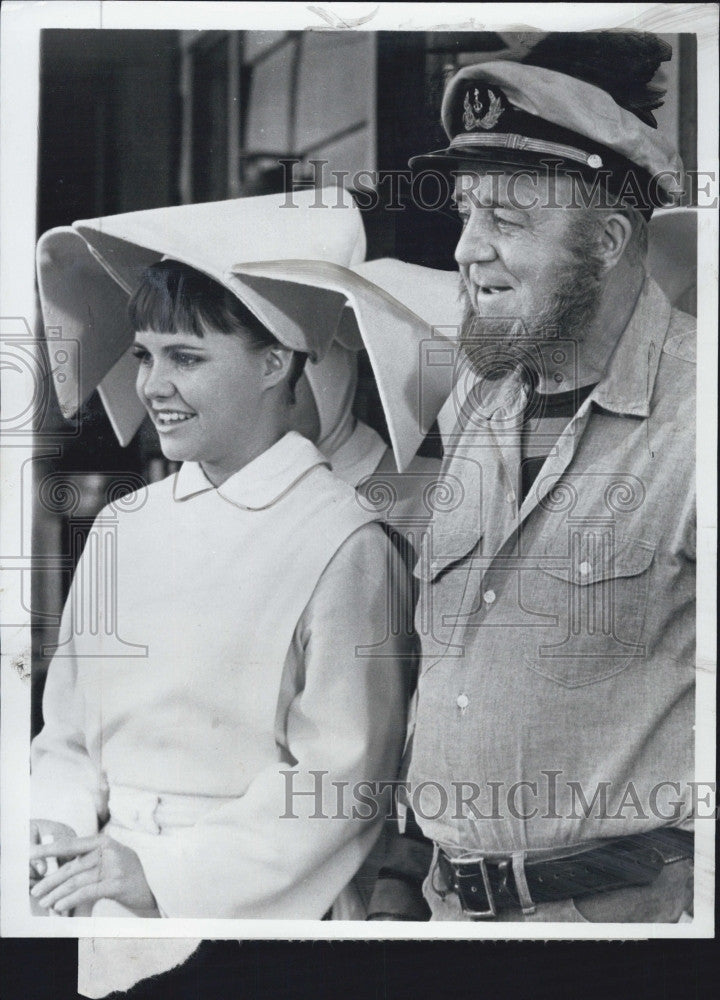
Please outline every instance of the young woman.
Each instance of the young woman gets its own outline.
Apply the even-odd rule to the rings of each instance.
[[[66,914],[111,913],[189,917],[322,917],[359,867],[379,833],[383,813],[352,794],[362,784],[394,779],[404,731],[403,661],[414,652],[409,637],[387,635],[389,599],[406,601],[405,584],[384,531],[357,502],[354,489],[333,476],[323,455],[292,427],[294,388],[305,361],[296,326],[288,337],[280,325],[270,333],[227,287],[177,261],[165,260],[150,266],[129,302],[138,366],[137,391],[157,430],[165,456],[183,463],[177,474],[101,511],[78,566],[44,695],[44,728],[33,743],[32,897],[40,908]],[[97,559],[109,536],[117,541],[114,575]]]

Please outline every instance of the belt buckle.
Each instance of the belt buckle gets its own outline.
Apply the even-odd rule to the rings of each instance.
[[[497,909],[493,895],[485,859],[481,857],[477,859],[471,859],[459,858],[449,859],[455,878],[454,888],[458,894],[464,913],[472,919],[489,919],[497,916]],[[487,904],[487,909],[477,909],[468,905],[466,898],[467,886],[463,885],[462,880],[468,876],[461,873],[462,866],[472,866],[479,866]],[[477,893],[477,884],[472,884],[469,888],[471,893]]]

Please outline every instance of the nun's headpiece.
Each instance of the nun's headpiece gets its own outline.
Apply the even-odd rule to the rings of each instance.
[[[290,260],[237,264],[235,271],[248,286],[271,299],[284,286],[301,285],[312,289],[319,316],[333,317],[330,304],[339,297],[344,307],[335,330],[336,342],[353,350],[367,349],[383,409],[398,470],[405,471],[450,393],[457,370],[457,340],[464,315],[457,273],[436,270],[388,258],[345,267],[324,261]],[[330,408],[338,420],[347,412],[340,407],[355,368],[348,364],[347,351],[330,351],[325,360],[305,368],[318,405],[324,436],[328,437],[328,424],[323,419],[323,410]]]
[[[155,209],[78,222],[43,234],[37,249],[38,284],[45,327],[60,328],[63,338],[79,342],[79,367],[55,383],[63,415],[72,416],[92,392],[97,388],[119,440],[127,445],[144,418],[144,410],[132,389],[136,366],[130,350],[134,335],[127,314],[128,299],[138,285],[146,268],[162,259],[174,259],[204,273],[228,289],[287,347],[308,353],[313,360],[320,360],[328,350],[344,304],[341,299],[316,301],[310,290],[295,285],[273,290],[272,300],[244,284],[232,268],[237,263],[299,256],[349,265],[365,259],[365,236],[360,213],[349,194],[344,194],[342,210],[327,210],[326,205],[338,205],[338,193],[333,191],[306,191]],[[331,309],[333,315],[322,315],[321,308]]]
[[[360,212],[346,193],[344,210],[337,210],[338,193],[315,190],[145,211],[81,222],[45,233],[38,244],[38,279],[45,326],[60,327],[64,338],[80,341],[79,367],[56,384],[60,407],[70,417],[96,387],[121,444],[129,443],[146,414],[134,391],[137,363],[130,350],[134,334],[127,317],[127,302],[147,267],[163,258],[175,259],[206,274],[230,290],[284,345],[311,355],[307,371],[325,433],[349,412],[355,383],[354,353],[366,347],[373,367],[398,468],[406,468],[451,390],[454,361],[453,345],[462,317],[457,275],[389,259],[364,262],[365,238]]]

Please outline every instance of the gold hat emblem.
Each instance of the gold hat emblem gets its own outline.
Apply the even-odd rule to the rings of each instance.
[[[492,90],[488,89],[489,105],[487,112],[483,115],[484,106],[480,101],[478,88],[474,88],[473,99],[471,103],[470,90],[466,91],[463,107],[464,107],[463,122],[466,131],[472,131],[480,128],[488,130],[495,126],[504,111],[500,98]]]

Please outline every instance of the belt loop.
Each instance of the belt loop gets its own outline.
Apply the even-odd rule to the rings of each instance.
[[[440,875],[441,879],[445,882],[440,869],[440,848],[436,841],[433,845],[433,856],[430,869],[430,888],[443,900],[447,897],[450,887],[446,885],[445,890],[438,885],[436,876]]]
[[[162,826],[158,819],[158,810],[161,809],[162,803],[162,798],[158,796],[151,814],[150,820],[155,826],[158,835],[162,834],[163,830]]]
[[[514,852],[511,856],[513,874],[518,893],[519,901],[524,915],[531,915],[535,913],[537,908],[531,897],[525,873],[524,866],[525,856],[524,852]]]
[[[400,799],[399,790],[395,797],[394,802],[397,814],[397,828],[400,835],[405,834],[408,821],[408,806]]]

